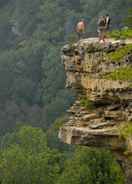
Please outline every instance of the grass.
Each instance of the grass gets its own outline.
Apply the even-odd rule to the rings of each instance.
[[[132,67],[123,67],[125,68],[121,68],[116,70],[109,74],[104,77],[105,79],[112,80],[119,80],[128,81],[132,81]]]
[[[123,29],[119,31],[120,30],[115,30],[110,33],[109,34],[110,37],[117,39],[123,39],[132,38],[132,29],[128,28],[127,29]]]
[[[117,61],[117,62],[124,58],[127,54],[128,56],[128,53],[132,53],[132,44],[129,44],[125,46],[116,50],[117,51],[113,52],[107,54],[108,58],[112,61]]]

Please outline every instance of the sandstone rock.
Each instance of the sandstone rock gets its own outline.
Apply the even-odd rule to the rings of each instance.
[[[129,154],[132,155],[132,136],[130,136],[129,138],[128,136],[127,143],[127,149]]]
[[[131,114],[128,118],[128,121],[132,121],[132,116]]]
[[[107,118],[119,121],[120,120],[121,121],[125,120],[125,117],[122,111],[105,111],[104,118]]]
[[[60,129],[59,134],[59,138],[64,142],[68,144],[76,144],[94,147],[99,147],[107,148],[111,150],[117,155],[117,159],[122,161],[122,167],[125,171],[126,179],[126,184],[131,184],[132,178],[132,164],[128,159],[128,155],[125,155],[125,148],[127,147],[129,151],[129,155],[132,156],[132,139],[131,135],[127,140],[121,138],[119,129],[120,125],[124,124],[128,121],[132,121],[132,81],[107,80],[102,77],[107,74],[108,74],[121,67],[132,67],[132,53],[128,53],[120,62],[114,61],[110,61],[107,55],[109,53],[115,51],[119,48],[121,48],[128,43],[132,43],[132,40],[127,40],[123,42],[119,40],[115,41],[110,39],[106,45],[99,44],[96,38],[91,38],[87,39],[81,40],[77,43],[72,45],[67,45],[62,48],[62,62],[64,66],[66,73],[66,87],[74,88],[77,92],[80,95],[72,106],[68,111],[71,115],[69,119],[65,125]],[[85,107],[81,106],[81,96],[82,96],[93,102],[94,106],[93,110],[89,110]]]
[[[98,120],[94,120],[94,122],[88,126],[92,129],[99,129],[108,127],[113,126],[117,123],[109,121],[107,121],[103,122],[105,121],[103,119],[96,119]],[[102,120],[102,123],[101,121]]]
[[[96,113],[94,113],[90,114],[84,115],[82,119],[85,121],[86,121],[97,118],[98,117]]]
[[[107,110],[110,111],[112,110],[116,110],[122,107],[121,106],[120,104],[115,104],[113,105],[108,106]]]

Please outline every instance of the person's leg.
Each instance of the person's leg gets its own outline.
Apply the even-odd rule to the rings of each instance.
[[[105,36],[106,34],[105,38],[108,39],[109,39],[110,35],[109,37],[109,27],[107,27],[106,32]]]
[[[102,29],[101,32],[100,41],[103,41],[104,43],[104,33]]]
[[[104,29],[102,32],[102,39],[105,44],[106,32]]]
[[[100,43],[101,40],[101,30],[98,29],[98,39]]]

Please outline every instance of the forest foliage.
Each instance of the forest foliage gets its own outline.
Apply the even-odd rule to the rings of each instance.
[[[104,183],[115,184],[123,184],[124,181],[122,172],[119,166],[114,159],[111,154],[107,151],[102,150],[102,151],[93,150],[83,147],[78,147],[74,153],[68,156],[67,152],[61,152],[56,149],[50,148],[48,144],[46,134],[39,128],[34,128],[30,126],[22,126],[15,130],[12,134],[8,134],[1,139],[0,146],[0,183],[3,184],[38,184],[36,183],[43,184],[100,184]]]
[[[16,125],[21,123],[28,124],[46,129],[52,125],[56,118],[57,118],[64,114],[66,110],[73,101],[74,99],[74,94],[72,91],[65,89],[65,76],[63,66],[61,62],[60,51],[61,47],[67,42],[69,38],[75,35],[75,25],[78,20],[83,17],[85,20],[87,27],[87,31],[86,36],[96,36],[97,22],[98,16],[109,13],[111,17],[111,29],[117,28],[121,29],[124,25],[123,21],[128,17],[129,0],[114,0],[110,1],[102,0],[101,1],[95,0],[28,0],[1,0],[0,3],[0,79],[0,124],[1,134],[13,129]]]
[[[60,51],[62,46],[68,42],[70,38],[75,37],[75,25],[80,18],[84,18],[87,26],[86,36],[97,36],[97,22],[98,16],[109,13],[111,17],[111,29],[121,29],[126,24],[122,21],[127,17],[130,0],[113,0],[109,1],[103,0],[29,0],[0,0],[0,134],[1,138],[0,145],[0,184],[37,184],[35,183],[43,184],[100,184],[104,183],[115,184],[123,184],[123,179],[122,172],[110,153],[105,151],[92,150],[85,148],[78,148],[74,153],[74,148],[66,146],[59,142],[57,138],[57,131],[56,127],[59,123],[54,123],[57,118],[63,116],[68,108],[75,98],[75,92],[65,88],[65,75],[63,65],[61,62]],[[128,21],[130,25],[130,16]]]

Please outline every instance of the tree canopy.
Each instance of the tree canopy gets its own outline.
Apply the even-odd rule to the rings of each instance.
[[[123,184],[123,177],[122,172],[110,153],[108,152],[93,150],[86,148],[77,148],[74,154],[68,156],[65,152],[63,153],[57,150],[49,148],[47,144],[47,140],[46,135],[40,128],[34,128],[30,126],[23,126],[15,130],[12,134],[7,134],[1,139],[0,146],[1,144],[0,153],[0,184],[14,184],[12,183],[20,184],[37,184],[35,183],[44,184],[98,184],[108,183],[111,184]]]

